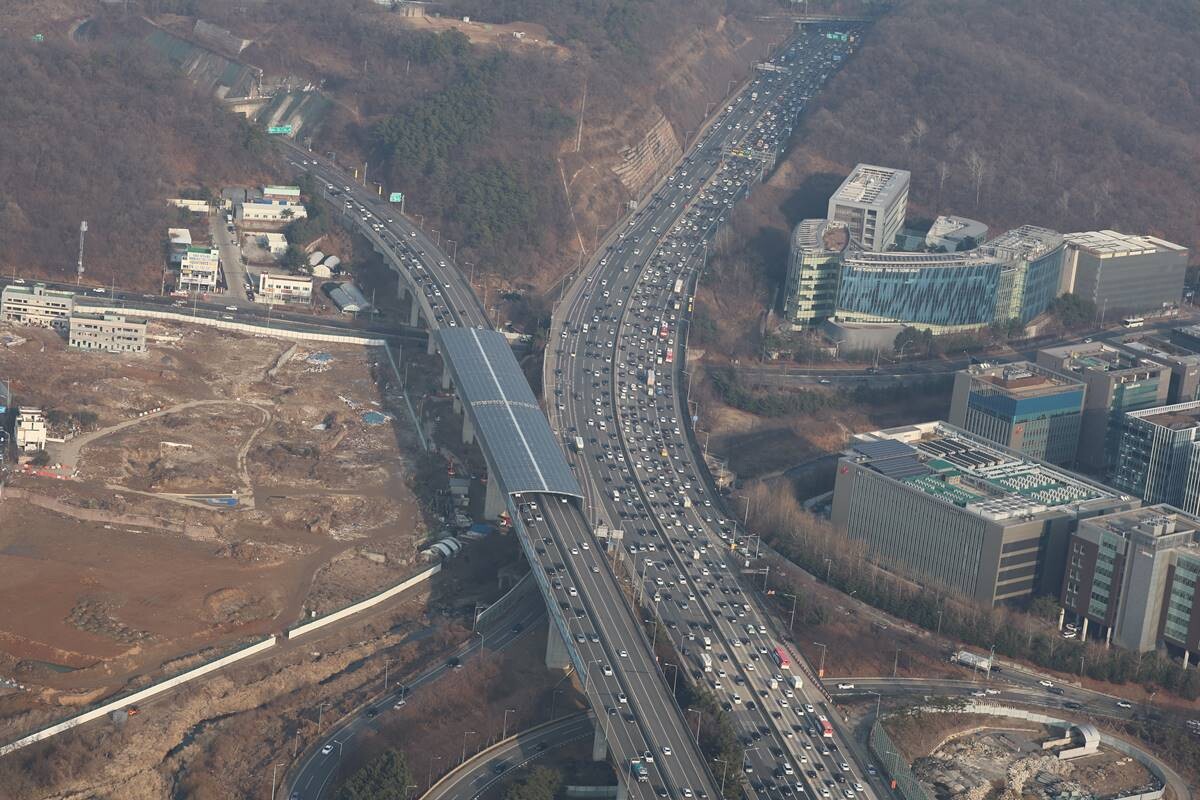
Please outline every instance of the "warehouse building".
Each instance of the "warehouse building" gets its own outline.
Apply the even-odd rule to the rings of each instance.
[[[263,186],[262,193],[264,198],[276,200],[285,200],[293,202],[300,202],[301,192],[299,186],[275,185]]]
[[[1181,652],[1185,669],[1200,650],[1200,594],[1196,589],[1200,579],[1200,520],[1169,505],[1160,504],[1103,515],[1082,521],[1071,538],[1068,565],[1061,596],[1063,608],[1082,622],[1082,635],[1086,638],[1090,624],[1102,627],[1104,641],[1138,652],[1148,652],[1163,647]]]
[[[284,223],[307,217],[306,207],[301,203],[282,199],[261,198],[246,200],[237,206],[238,221],[243,224],[256,222],[269,223]]]
[[[44,327],[48,327],[65,332],[69,326],[69,319],[74,307],[74,293],[49,289],[43,283],[30,286],[13,284],[5,287],[0,295],[0,320],[20,325]]]
[[[923,583],[940,586],[986,604],[1027,600],[1040,594],[1060,595],[1069,536],[1080,518],[1138,506],[1140,502],[1101,485],[994,444],[942,421],[857,435],[838,463],[831,517],[836,530],[866,545],[870,556],[881,564],[902,568]]]
[[[827,219],[846,225],[852,241],[867,251],[883,252],[893,245],[904,224],[910,180],[909,171],[863,164],[858,164],[833,194],[828,202]]]
[[[100,314],[75,313],[71,316],[68,340],[70,347],[86,350],[95,350],[109,352],[143,353],[146,349],[146,338],[147,322],[143,319],[128,318],[123,315],[110,313]]]
[[[1086,391],[1084,381],[1057,373],[1029,362],[1017,362],[998,366],[974,365],[955,374],[949,423],[991,441],[1036,459],[1060,465],[1069,465],[1075,461]]]
[[[1125,413],[1166,405],[1171,385],[1172,369],[1149,358],[1131,353],[1102,342],[1093,342],[1045,349],[1037,352],[1037,365],[1056,372],[1077,377],[1087,385],[1087,389],[1076,462],[1080,468],[1095,474],[1110,474],[1115,466],[1122,418]]]
[[[297,276],[277,274],[262,272],[259,276],[258,300],[269,305],[273,304],[296,303],[307,304],[311,302],[312,294],[312,278],[305,276]]]
[[[344,313],[357,313],[372,309],[371,304],[354,283],[338,283],[331,288],[327,287],[328,295],[337,308]]]
[[[1110,230],[1066,234],[1068,252],[1065,264],[1063,288],[1093,302],[1100,313],[1110,320],[1122,315],[1140,313],[1178,304],[1181,300],[1188,261],[1188,248],[1151,236],[1129,235]]]
[[[785,315],[789,323],[795,328],[810,328],[832,316],[836,308],[839,275],[841,267],[841,255],[850,240],[846,224],[818,219],[806,219],[797,224],[791,238],[784,302]]]

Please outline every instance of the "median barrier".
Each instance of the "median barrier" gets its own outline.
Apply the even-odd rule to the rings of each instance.
[[[39,741],[47,739],[77,726],[144,701],[175,687],[180,686],[221,668],[269,649],[276,644],[276,638],[272,636],[227,655],[128,695],[102,705],[0,747],[0,757]]]
[[[437,564],[371,597],[319,618],[287,630],[286,638],[290,640],[337,621],[353,615],[378,604],[430,578],[441,570],[441,564]]]

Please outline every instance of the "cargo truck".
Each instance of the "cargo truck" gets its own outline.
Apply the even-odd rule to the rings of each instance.
[[[711,655],[706,652],[701,652],[700,657],[705,672],[713,672],[713,664]]]
[[[793,674],[789,676],[792,688],[798,690],[803,687],[803,683],[802,678],[798,675]]]
[[[950,661],[967,667],[974,670],[981,670],[986,672],[990,672],[992,665],[990,658],[981,656],[965,651],[957,651],[950,656]]]

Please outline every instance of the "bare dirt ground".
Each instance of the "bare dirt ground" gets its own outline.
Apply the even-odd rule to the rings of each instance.
[[[426,529],[409,484],[413,472],[405,454],[417,451],[389,389],[390,368],[382,351],[346,346],[327,347],[152,323],[150,348],[146,354],[113,355],[70,351],[53,332],[21,329],[27,343],[0,350],[0,368],[21,404],[87,420],[85,427],[62,422],[50,435],[77,434],[48,450],[65,481],[17,474],[0,508],[0,645],[0,675],[14,676],[32,690],[19,697],[29,705],[82,701],[181,656],[280,631],[309,611],[323,613],[390,585],[415,569],[416,546]],[[19,700],[4,697],[0,715],[25,709]]]
[[[533,49],[547,51],[560,58],[566,58],[571,51],[552,42],[548,31],[539,24],[519,22],[505,24],[485,23],[474,21],[464,22],[461,18],[426,15],[414,17],[399,15],[389,15],[382,18],[387,26],[394,26],[440,33],[456,30],[467,36],[472,44],[495,46],[507,49]]]

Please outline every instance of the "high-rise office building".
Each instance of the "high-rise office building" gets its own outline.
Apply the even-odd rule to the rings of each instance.
[[[832,316],[835,309],[842,253],[848,244],[848,232],[846,224],[817,219],[807,219],[797,224],[791,238],[788,269],[785,287],[784,310],[788,322],[795,327],[809,328]]]
[[[1036,361],[1038,365],[1059,373],[1074,376],[1086,383],[1087,389],[1076,461],[1078,467],[1096,474],[1108,474],[1115,465],[1124,413],[1165,405],[1171,385],[1171,369],[1146,357],[1138,356],[1101,342],[1092,342],[1039,350]]]
[[[1146,504],[1167,503],[1189,514],[1200,514],[1200,400],[1130,412],[1124,415],[1118,439],[1117,460],[1109,476],[1110,483],[1115,487],[1141,497]]]
[[[1151,236],[1130,235],[1108,230],[1065,234],[1068,250],[1063,276],[1063,291],[1070,291],[1095,303],[1098,312],[1110,319],[1152,310],[1178,303],[1181,299],[1188,260],[1188,248]]]
[[[994,444],[942,421],[860,434],[839,459],[832,506],[832,522],[837,530],[866,545],[871,556],[887,567],[903,569],[922,582],[955,591],[984,604],[1026,600],[1041,593],[1059,596],[1069,536],[1080,518],[1138,506],[1141,502],[1094,482]]]
[[[996,321],[1017,320],[1025,324],[1045,311],[1058,295],[1065,250],[1063,236],[1053,230],[1031,225],[1025,225],[1005,232],[987,242],[985,246],[992,254],[1010,266],[1011,279],[1001,285],[1001,293],[997,299],[995,317]]]
[[[949,422],[972,433],[1034,458],[1061,465],[1074,463],[1087,387],[1081,380],[1052,371],[1029,362],[1017,362],[1003,365],[974,365],[955,374]]]
[[[882,252],[893,245],[905,219],[910,176],[909,171],[863,164],[858,164],[831,197],[828,203],[827,219],[847,225],[851,240],[867,251]]]
[[[1168,505],[1153,505],[1104,515],[1081,521],[1071,538],[1061,600],[1064,609],[1082,621],[1085,638],[1090,624],[1102,626],[1104,640],[1141,653],[1163,646],[1182,651],[1185,668],[1195,653],[1200,653],[1200,547],[1200,520]]]

